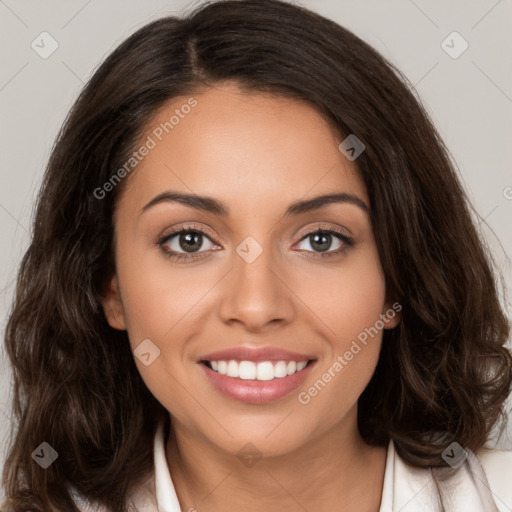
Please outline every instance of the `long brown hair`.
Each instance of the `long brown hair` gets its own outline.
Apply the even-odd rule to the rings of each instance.
[[[338,24],[303,8],[276,0],[227,0],[203,5],[184,18],[164,17],[141,28],[118,47],[95,72],[71,110],[52,151],[37,202],[30,245],[20,266],[15,298],[4,338],[14,373],[13,417],[17,422],[3,477],[9,507],[15,511],[75,511],[69,488],[115,512],[126,511],[126,495],[152,468],[152,439],[159,415],[167,413],[144,385],[134,362],[126,332],[115,331],[107,324],[100,302],[105,284],[114,271],[112,213],[122,185],[99,200],[96,193],[126,162],[149,119],[164,103],[177,96],[189,95],[222,81],[230,81],[251,92],[273,92],[311,104],[343,137],[354,133],[367,147],[356,163],[371,200],[371,219],[389,293],[402,304],[401,321],[397,328],[385,331],[380,358],[374,375],[359,400],[358,427],[367,443],[385,446],[391,438],[400,456],[416,466],[444,465],[441,453],[453,439],[472,451],[480,449],[503,414],[503,403],[512,386],[512,356],[504,346],[510,327],[498,301],[496,273],[489,253],[472,220],[470,206],[444,144],[403,76],[375,50]],[[44,440],[58,452],[58,459],[44,471],[30,455]]]

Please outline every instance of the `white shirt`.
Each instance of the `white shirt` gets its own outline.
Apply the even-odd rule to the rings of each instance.
[[[408,465],[396,453],[393,442],[389,441],[388,447],[380,512],[512,512],[512,451],[499,450],[484,448],[478,452],[478,456],[467,450],[468,456],[455,473],[447,479],[443,479],[447,468],[419,468]],[[159,422],[154,441],[154,471],[146,481],[141,484],[128,501],[134,512],[191,512],[195,509],[181,510],[166,460],[163,422]],[[102,509],[91,506],[74,494],[77,505],[82,512],[101,512]],[[200,510],[199,504],[195,507]]]

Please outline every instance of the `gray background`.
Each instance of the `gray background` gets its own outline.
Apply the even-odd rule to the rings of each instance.
[[[446,1],[406,0],[304,0],[299,3],[336,21],[370,43],[404,72],[417,92],[455,159],[468,194],[480,217],[479,225],[505,278],[508,289],[502,296],[509,318],[512,311],[510,306],[512,274],[508,255],[512,254],[512,172],[512,121],[512,39],[510,35],[512,16],[511,0]],[[150,20],[197,5],[199,1],[71,0],[66,1],[0,0],[0,114],[2,118],[0,148],[1,169],[0,176],[0,318],[2,335],[12,298],[15,273],[21,257],[28,245],[31,214],[36,192],[56,134],[75,98],[96,67],[121,41]],[[0,357],[0,462],[2,467],[11,423],[9,407],[10,375],[2,345]],[[42,59],[30,46],[42,31],[47,31],[58,43],[58,48],[48,59]],[[469,48],[456,59],[448,55],[440,44],[455,30],[469,43]],[[500,447],[512,448],[512,427],[506,435],[493,442]],[[462,48],[461,43],[452,37],[445,44],[453,47],[450,51],[455,52]]]

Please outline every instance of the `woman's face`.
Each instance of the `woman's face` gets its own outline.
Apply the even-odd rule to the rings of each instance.
[[[147,386],[173,417],[174,425],[235,454],[248,441],[265,454],[287,453],[333,429],[356,428],[357,400],[371,378],[378,360],[383,328],[393,328],[398,320],[386,299],[385,283],[370,221],[368,195],[353,163],[337,148],[341,141],[313,108],[295,100],[242,92],[233,85],[223,85],[189,97],[175,99],[155,116],[141,140],[149,148],[129,176],[115,214],[117,272],[103,303],[111,327],[127,330],[137,366]],[[319,196],[338,194],[337,201],[312,201]],[[171,193],[188,195],[188,200],[171,200]],[[231,353],[213,354],[233,349]]]

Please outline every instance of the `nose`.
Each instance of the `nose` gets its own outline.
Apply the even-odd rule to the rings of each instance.
[[[237,253],[233,255],[234,263],[232,268],[225,280],[219,311],[222,321],[228,324],[240,324],[246,331],[255,332],[265,332],[278,326],[283,326],[293,321],[295,310],[293,300],[293,293],[286,282],[286,277],[278,261],[273,258],[271,250],[265,247],[259,256],[252,263]]]

